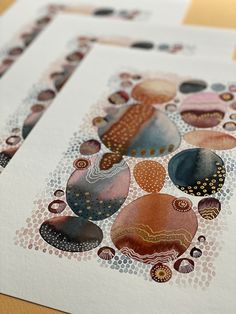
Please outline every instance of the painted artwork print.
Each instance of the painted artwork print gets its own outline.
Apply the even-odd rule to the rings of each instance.
[[[223,244],[223,233],[227,227],[226,219],[231,213],[230,202],[235,186],[235,163],[236,131],[235,106],[236,84],[221,82],[207,82],[198,78],[181,77],[175,74],[159,73],[141,73],[130,69],[114,75],[108,83],[108,89],[104,95],[85,117],[79,130],[73,135],[68,148],[54,171],[49,175],[45,189],[35,201],[32,215],[28,218],[24,227],[16,231],[15,244],[27,249],[32,249],[55,255],[61,258],[75,259],[79,262],[94,259],[103,267],[128,275],[139,276],[153,284],[164,284],[207,289],[215,275],[215,262]]]
[[[113,45],[139,49],[152,50],[166,54],[178,54],[194,56],[196,50],[195,46],[177,43],[165,43],[161,42],[157,43],[145,40],[135,39],[119,36],[96,36],[85,34],[73,39],[67,43],[68,49],[66,54],[54,62],[42,76],[41,80],[35,84],[27,96],[17,109],[9,118],[4,129],[0,135],[0,172],[4,169],[27,137],[59,93],[75,70],[86,56],[95,43],[100,43],[108,45]],[[110,103],[125,103],[129,94],[121,91],[110,96]],[[129,82],[124,82],[124,88],[128,88]]]
[[[131,10],[123,9],[117,9],[110,7],[103,7],[95,6],[91,4],[79,4],[75,5],[69,4],[65,0],[65,4],[51,4],[39,10],[37,19],[29,24],[24,26],[20,33],[15,36],[8,45],[4,49],[0,50],[0,78],[4,75],[13,64],[24,52],[45,28],[48,26],[58,13],[62,12],[83,15],[88,15],[97,17],[118,19],[131,21],[134,20],[144,20],[149,17],[149,13],[145,12],[135,9]]]

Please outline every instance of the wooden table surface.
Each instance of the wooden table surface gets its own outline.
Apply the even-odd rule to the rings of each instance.
[[[236,0],[191,0],[186,16],[182,19],[184,24],[221,27],[236,28]],[[0,313],[3,314],[61,314],[61,312],[41,306],[28,302],[20,300],[15,298],[0,294]],[[10,5],[17,0],[0,0],[0,14],[2,14]],[[236,59],[236,52],[235,57]]]
[[[16,1],[14,0],[0,0],[0,15],[11,5]]]
[[[57,311],[56,310],[41,306],[25,301],[12,297],[0,294],[0,313],[3,314],[63,314],[63,312]]]

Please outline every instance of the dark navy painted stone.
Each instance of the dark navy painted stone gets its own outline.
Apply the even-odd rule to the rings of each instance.
[[[63,251],[74,252],[79,252],[88,251],[93,249],[97,247],[102,241],[103,237],[103,233],[101,229],[95,224],[80,217],[63,216],[61,217],[55,217],[45,221],[41,226],[39,232],[43,239],[48,243],[58,249]]]
[[[210,195],[220,191],[223,186],[225,178],[225,169],[223,160],[219,156],[213,152],[206,149],[197,148],[195,149],[190,149],[182,151],[174,156],[170,161],[168,165],[168,169],[169,175],[174,184],[182,191],[188,194],[197,196],[201,196]]]
[[[112,15],[114,12],[114,10],[110,8],[102,8],[95,10],[93,13],[93,15],[98,16],[105,16]]]
[[[152,49],[154,48],[154,44],[152,42],[144,41],[139,41],[141,42],[136,42],[131,45],[132,48],[136,48],[147,49]]]
[[[11,159],[12,157],[7,154],[8,153],[2,152],[0,154],[0,166],[4,168],[5,168]]]
[[[17,151],[19,147],[14,147],[6,149],[4,151],[0,152],[0,167],[1,167],[5,168],[12,158]]]
[[[181,93],[186,94],[199,92],[207,88],[207,83],[201,80],[190,80],[185,82],[184,82],[180,85],[179,89]]]

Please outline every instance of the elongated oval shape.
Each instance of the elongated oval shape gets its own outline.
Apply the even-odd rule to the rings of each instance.
[[[180,92],[184,94],[196,93],[201,91],[207,88],[207,83],[205,81],[199,80],[189,80],[182,83],[181,84],[179,88]]]
[[[196,131],[188,132],[188,133],[184,135],[184,140],[190,144],[194,145],[195,146],[200,147],[217,150],[225,150],[232,149],[236,147],[236,138],[228,134],[222,132],[207,130],[198,130]]]
[[[39,232],[43,239],[48,243],[58,249],[63,251],[74,252],[79,252],[88,251],[93,249],[97,247],[101,242],[103,238],[103,232],[98,226],[91,222],[79,217],[65,216],[60,217],[55,217],[45,221],[41,226]]]
[[[203,128],[207,128],[216,126],[224,119],[225,113],[227,109],[227,105],[222,101],[217,93],[211,92],[199,92],[201,93],[192,94],[185,98],[182,103],[180,107],[180,113],[183,120],[188,124],[195,127]]]
[[[34,127],[38,122],[44,113],[45,111],[45,109],[41,110],[43,111],[32,112],[27,116],[23,124],[22,132],[22,136],[25,140]]]
[[[146,105],[159,104],[165,103],[171,100],[175,97],[176,93],[176,85],[172,81],[161,79],[149,79],[143,81],[135,86],[132,91],[132,97]]]
[[[169,154],[176,150],[179,146],[181,141],[181,137],[175,124],[162,112],[151,106],[147,106],[143,104],[132,104],[134,105],[124,106],[112,114],[110,114],[104,118],[101,126],[98,126],[98,134],[104,145],[114,152],[121,155],[136,157],[157,157]]]

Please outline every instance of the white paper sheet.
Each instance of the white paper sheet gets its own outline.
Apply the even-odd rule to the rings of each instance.
[[[154,51],[158,54],[186,55],[191,58],[211,56],[212,59],[229,60],[233,49],[232,43],[235,36],[235,31],[214,30],[190,27],[180,27],[175,28],[116,21],[110,21],[67,15],[61,15],[56,18],[44,33],[16,64],[9,71],[0,83],[1,104],[0,127],[0,138],[1,166],[5,167],[10,158],[29,134],[29,129],[26,125],[28,120],[34,118],[35,124],[59,92],[62,86],[92,46],[95,39],[101,43],[127,47],[137,46],[145,47],[149,51]],[[47,101],[42,101],[39,96],[41,92],[50,90],[54,95]],[[210,36],[216,44],[207,44]],[[221,47],[216,43],[221,37]],[[32,117],[33,110],[36,114]]]
[[[235,148],[231,149],[235,144],[234,100],[235,94],[235,65],[231,63],[219,63],[182,57],[161,56],[156,54],[102,46],[94,48],[76,72],[45,115],[0,177],[1,218],[0,241],[1,256],[0,263],[1,292],[74,313],[114,313],[125,314],[129,311],[137,313],[191,313],[195,314],[212,313],[235,313],[236,276],[234,270],[236,260],[235,247]],[[127,105],[118,104],[126,97],[110,97],[112,93],[118,89],[120,82],[129,98],[130,109],[139,99],[148,110],[155,99],[158,114],[166,116],[177,125],[182,136],[179,148],[172,146],[172,152],[160,149],[161,156],[151,158],[151,160],[162,164],[166,170],[166,179],[161,191],[151,194],[155,199],[164,194],[174,195],[172,211],[176,210],[176,223],[188,223],[190,212],[195,218],[191,222],[191,226],[197,217],[198,227],[189,247],[180,257],[189,259],[176,268],[186,273],[180,273],[174,269],[175,261],[165,263],[164,280],[170,280],[162,283],[151,280],[150,273],[152,265],[126,258],[115,246],[110,237],[110,230],[117,217],[117,213],[105,220],[92,222],[100,226],[104,233],[103,242],[94,250],[82,253],[66,253],[50,246],[39,236],[39,229],[44,220],[50,217],[77,216],[68,206],[59,214],[53,214],[48,211],[48,204],[56,199],[65,200],[65,196],[54,196],[55,188],[64,190],[73,168],[73,161],[77,158],[89,159],[93,170],[95,158],[109,151],[103,144],[100,152],[90,157],[80,154],[80,144],[89,139],[100,140],[94,123],[101,128],[104,122],[111,121],[114,113]],[[176,178],[171,177],[166,167],[174,162],[172,158],[184,150],[198,148],[184,141],[186,132],[195,131],[220,131],[223,141],[205,137],[199,146],[213,147],[212,151],[202,150],[191,177],[181,177],[185,181],[195,177],[202,170],[220,191],[210,196],[221,202],[221,211],[217,202],[215,208],[210,205],[212,220],[202,218],[202,206],[198,212],[198,202],[209,197],[186,194],[174,184]],[[134,166],[143,159],[124,155],[124,160],[130,166],[131,180],[128,197],[118,212],[118,216],[129,203],[146,193],[138,186],[134,174]],[[225,165],[226,175],[223,187],[219,187],[222,177],[223,165],[216,176],[208,175],[212,170],[215,153]],[[115,248],[115,257],[107,262],[97,256],[98,247],[107,246]],[[160,227],[160,222],[154,218],[162,208],[154,201],[152,216],[145,215],[147,224],[154,224],[153,233]],[[154,94],[145,94],[145,88],[140,90],[142,81],[155,79],[156,88],[150,90]],[[168,136],[175,133],[163,133],[159,130],[158,140],[153,144],[158,146],[163,137],[168,141]],[[192,113],[196,120],[192,119],[183,109],[194,104]],[[207,126],[217,124],[214,128],[200,128],[189,125],[189,122]],[[138,121],[134,114],[127,131],[132,132],[133,122]],[[92,120],[97,116],[106,116],[105,110],[110,113],[110,118]],[[127,181],[120,181],[115,187],[125,189]],[[198,248],[202,253],[191,257],[193,247]],[[203,89],[197,93],[185,94],[194,88]],[[204,119],[201,110],[202,105],[208,113]],[[133,250],[147,247],[145,241]],[[186,172],[187,158],[180,169]],[[134,211],[130,221],[135,223],[137,218]],[[150,161],[146,150],[143,155],[145,161]],[[199,107],[199,121],[195,110],[197,102]],[[173,86],[185,93],[178,92],[175,97]],[[103,197],[108,198],[113,194],[112,190]],[[57,244],[64,240],[64,236],[59,236]],[[80,167],[84,165],[77,160],[75,166]],[[160,279],[164,276],[162,272],[155,275]],[[179,198],[185,202],[179,207]],[[128,236],[126,246],[132,242]],[[134,85],[127,84],[127,77]],[[169,88],[159,89],[160,84]],[[169,205],[164,207],[166,211],[170,211]],[[189,260],[194,261],[194,271],[191,264]],[[155,183],[150,173],[150,182]],[[214,108],[219,110],[215,117]],[[196,137],[192,136],[190,141],[195,141]],[[150,145],[144,139],[143,145]],[[58,233],[51,233],[52,239]],[[179,221],[182,214],[187,216]],[[126,130],[126,123],[121,130]],[[179,114],[179,109],[182,113],[182,119]],[[154,135],[149,134],[149,140]],[[178,147],[178,140],[174,140]]]
[[[47,27],[57,14],[61,12],[84,15],[95,15],[101,17],[133,21],[141,21],[161,23],[174,25],[179,24],[183,16],[185,8],[184,3],[176,3],[171,0],[160,0],[156,1],[150,0],[141,3],[137,3],[132,0],[121,2],[114,0],[91,0],[91,2],[83,0],[82,1],[74,0],[69,1],[61,0],[23,0],[17,2],[6,12],[2,18],[1,28],[0,59],[0,76],[4,75],[16,60],[20,57],[39,34]]]

